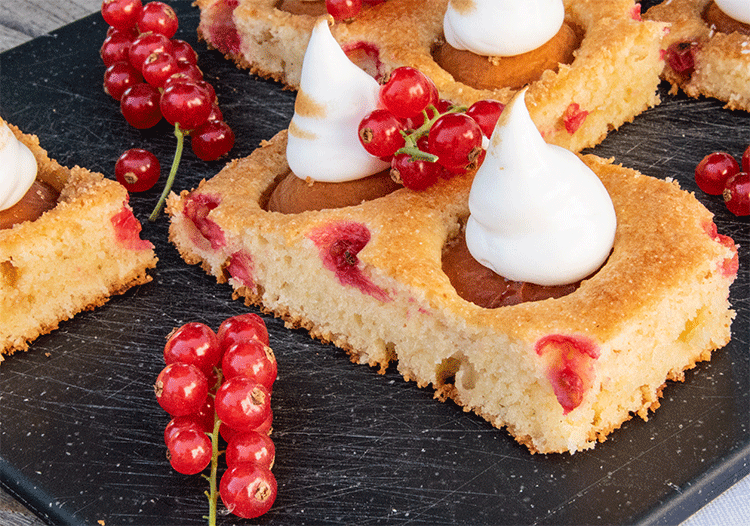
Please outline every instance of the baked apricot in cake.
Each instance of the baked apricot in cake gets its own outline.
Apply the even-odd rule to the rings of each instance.
[[[716,98],[726,103],[725,108],[750,111],[750,88],[747,81],[750,68],[750,4],[742,0],[671,0],[652,7],[643,15],[646,19],[669,23],[671,28],[664,40],[665,67],[662,75],[671,85],[671,94],[682,90],[689,96],[695,98],[702,96]]]
[[[683,380],[684,372],[729,341],[732,316],[728,290],[737,273],[737,250],[732,240],[717,233],[711,213],[674,182],[658,180],[591,155],[580,157],[563,148],[545,143],[529,116],[522,92],[506,107],[494,131],[482,166],[438,181],[421,192],[402,188],[355,205],[291,213],[271,212],[264,206],[270,192],[303,156],[314,168],[315,138],[334,133],[307,112],[296,112],[290,125],[247,157],[231,161],[221,172],[192,190],[169,196],[170,238],[187,264],[200,264],[206,272],[232,287],[233,296],[284,319],[288,328],[306,328],[312,336],[343,348],[354,362],[385,369],[394,362],[404,378],[434,389],[437,399],[450,399],[508,432],[533,452],[572,452],[591,448],[635,413],[645,418],[657,405],[666,380]],[[444,269],[447,253],[464,239],[472,259],[508,281],[532,288],[561,288],[546,296],[524,295],[506,304],[484,306],[462,295]],[[299,108],[315,107],[338,123],[346,111],[332,108],[318,91],[307,86],[304,67]],[[527,187],[547,172],[540,160],[561,167],[560,185],[529,193]],[[532,137],[533,151],[514,146],[513,137]],[[493,204],[497,196],[526,196],[522,201]],[[494,257],[504,245],[521,257]],[[334,160],[320,172],[347,171]],[[499,180],[503,174],[511,174],[512,188]],[[491,201],[472,198],[477,193]]]
[[[5,168],[17,162],[29,168],[23,175],[0,173],[3,205],[9,204],[6,199],[14,190],[23,195],[1,213],[13,214],[0,231],[0,356],[27,349],[32,340],[57,328],[60,323],[80,312],[101,306],[114,294],[122,293],[134,286],[152,280],[147,271],[156,265],[157,260],[151,243],[140,238],[141,226],[128,204],[128,194],[121,185],[80,167],[66,168],[49,158],[34,136],[24,134],[15,127],[0,120],[0,144]],[[10,150],[14,150],[12,160],[5,157]],[[20,186],[14,183],[24,180]]]
[[[598,144],[610,130],[630,121],[644,110],[659,103],[657,88],[663,66],[661,41],[666,24],[640,20],[639,5],[630,0],[564,0],[564,23],[573,33],[575,43],[571,61],[545,70],[540,78],[531,83],[528,98],[531,115],[546,140],[575,151]],[[350,57],[373,76],[379,79],[399,66],[410,66],[421,70],[435,82],[442,97],[467,106],[481,99],[495,99],[506,104],[518,88],[502,86],[478,88],[458,80],[435,61],[435,52],[445,43],[444,20],[449,0],[388,0],[379,4],[368,6],[352,21],[334,24],[332,33]],[[309,15],[296,15],[277,9],[275,0],[248,1],[200,0],[201,18],[199,32],[208,43],[254,73],[277,80],[294,89],[298,87],[304,52],[316,18]],[[564,63],[571,59],[568,44]],[[479,59],[488,64],[497,57]],[[458,2],[464,6],[474,2]]]

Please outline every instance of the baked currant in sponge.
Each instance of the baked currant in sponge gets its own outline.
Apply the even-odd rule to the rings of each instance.
[[[443,179],[420,193],[403,188],[361,205],[292,214],[269,212],[262,205],[269,188],[289,170],[285,154],[287,134],[284,130],[248,157],[231,161],[220,173],[191,190],[169,196],[170,238],[186,262],[200,265],[219,282],[231,284],[234,296],[283,318],[288,327],[305,328],[315,337],[343,348],[353,361],[384,369],[394,361],[402,375],[422,387],[432,386],[441,401],[449,398],[498,427],[504,427],[532,452],[569,452],[591,448],[636,413],[644,418],[657,406],[666,380],[682,380],[685,371],[729,341],[732,314],[727,292],[737,273],[735,243],[717,233],[710,213],[691,195],[672,182],[652,178],[591,155],[581,157],[601,180],[612,199],[618,222],[613,249],[606,263],[574,291],[562,297],[486,309],[460,297],[441,267],[443,249],[462,232],[468,213],[468,198],[473,172]],[[250,280],[230,269],[237,253],[250,261]]]
[[[34,339],[57,328],[59,324],[80,312],[102,306],[112,295],[123,293],[131,287],[151,281],[148,270],[155,267],[157,260],[152,244],[140,237],[141,225],[129,207],[127,190],[116,182],[81,167],[67,168],[50,159],[35,136],[24,134],[16,127],[9,125],[14,136],[32,152],[37,168],[36,179],[54,189],[57,197],[52,207],[35,219],[22,221],[10,228],[0,229],[0,339],[0,358],[17,350],[26,350]]]

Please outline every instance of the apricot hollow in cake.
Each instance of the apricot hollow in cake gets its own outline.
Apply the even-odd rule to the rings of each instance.
[[[745,33],[730,29],[718,30],[714,24],[706,19],[707,10],[716,8],[712,0],[671,0],[652,7],[644,14],[644,18],[670,24],[670,29],[664,40],[663,47],[666,60],[662,77],[671,84],[670,93],[675,94],[680,88],[689,96],[695,98],[702,96],[715,98],[725,102],[726,109],[738,109],[750,111],[750,86],[747,81],[750,74],[750,26],[746,25]]]
[[[285,155],[287,131],[282,131],[247,158],[234,160],[212,179],[202,182],[196,190],[169,195],[170,238],[186,262],[200,265],[220,283],[230,283],[234,296],[284,319],[288,327],[305,327],[312,336],[345,349],[353,361],[385,369],[393,361],[404,378],[434,388],[437,399],[452,399],[467,411],[473,411],[498,427],[504,427],[532,452],[572,452],[591,448],[635,413],[646,419],[649,409],[655,409],[666,380],[682,380],[685,371],[728,342],[733,315],[728,302],[729,287],[738,272],[735,243],[717,233],[710,212],[675,183],[656,179],[591,155],[581,158],[599,176],[612,198],[618,221],[614,247],[607,264],[572,293],[563,297],[486,310],[459,297],[441,266],[443,248],[459,234],[469,211],[467,201],[473,173],[442,181],[422,193],[403,189],[356,206],[288,214],[265,211],[263,201],[272,186],[289,171]],[[583,381],[579,388],[566,393],[564,375],[572,367]]]
[[[608,133],[659,102],[657,87],[663,66],[661,41],[666,25],[658,22],[640,20],[640,5],[630,0],[565,0],[566,22],[582,31],[584,36],[571,64],[560,66],[557,72],[550,70],[530,86],[528,100],[532,118],[547,141],[575,151],[598,144]],[[516,90],[501,87],[496,89],[477,89],[457,81],[434,60],[433,53],[443,41],[443,17],[449,0],[389,0],[368,7],[353,21],[335,24],[330,30],[353,61],[378,79],[399,66],[413,66],[421,70],[435,82],[442,96],[455,102],[468,105],[480,99],[496,99],[507,104]],[[316,17],[289,13],[278,9],[276,0],[197,0],[202,15],[198,32],[207,43],[252,72],[281,82],[293,89],[298,89],[304,54]]]
[[[57,328],[61,322],[84,310],[91,310],[104,304],[111,295],[122,293],[134,286],[151,280],[147,270],[155,267],[157,260],[151,243],[140,238],[141,226],[128,204],[128,193],[122,185],[99,174],[80,167],[67,168],[49,158],[36,136],[24,134],[14,126],[9,125],[16,137],[30,149],[36,159],[38,168],[37,178],[60,192],[57,204],[33,221],[25,221],[7,229],[0,229],[0,362],[4,355],[28,349],[30,341]]]

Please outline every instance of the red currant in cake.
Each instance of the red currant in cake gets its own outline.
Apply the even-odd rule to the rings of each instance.
[[[184,130],[192,130],[206,122],[211,110],[213,102],[208,92],[192,82],[183,82],[170,85],[161,95],[160,104],[161,113],[168,122],[173,125],[179,123],[180,128]]]
[[[398,119],[389,111],[382,109],[376,109],[365,116],[359,124],[358,132],[360,141],[367,152],[377,157],[384,158],[391,158],[399,148],[404,147],[405,141],[402,132],[406,130],[404,123]]]
[[[723,192],[723,198],[729,211],[738,216],[745,216],[750,215],[750,174],[746,172],[740,172],[730,177]]]
[[[158,376],[154,386],[156,397],[159,404],[166,412],[173,416],[187,415],[198,412],[205,402],[208,391],[208,382],[206,376],[196,367],[192,365],[178,362],[167,365]]]
[[[329,14],[337,21],[347,20],[356,17],[362,9],[362,0],[326,0],[326,7]]]
[[[120,105],[121,113],[129,124],[134,127],[140,129],[145,129],[153,127],[161,120],[162,116],[159,105],[160,95],[158,89],[146,83],[140,83],[127,88],[120,99]]]
[[[142,9],[142,4],[141,0],[103,0],[101,8],[101,13],[105,21],[111,26],[118,29],[129,29],[135,26]]]
[[[462,113],[449,113],[438,118],[430,129],[428,145],[430,153],[438,156],[437,162],[444,167],[452,170],[463,169],[476,160],[481,152],[482,131],[478,124],[470,117]]]
[[[701,190],[710,195],[721,195],[728,179],[740,171],[739,165],[734,157],[728,153],[724,152],[714,152],[704,157],[695,168],[695,180]]]
[[[168,445],[169,458],[171,466],[178,472],[186,475],[190,475],[199,473],[207,467],[211,461],[212,455],[212,444],[210,438],[201,430],[193,428],[185,428],[178,431],[171,436]]]
[[[432,102],[437,102],[437,91],[432,80],[415,68],[404,66],[393,70],[384,84],[380,88],[380,100],[384,107],[399,119],[405,119],[414,117],[421,113]]]
[[[277,494],[277,483],[274,476],[269,469],[254,463],[245,462],[228,469],[221,478],[219,490],[222,501],[230,512],[242,518],[254,518],[264,514],[270,509],[274,502]]]
[[[271,396],[268,390],[254,379],[243,376],[237,376],[225,381],[217,391],[215,399],[215,409],[220,420],[227,425],[237,430],[242,429],[254,429],[263,423],[269,414]]]
[[[169,337],[165,345],[163,353],[166,364],[179,362],[192,364],[200,369],[204,374],[208,374],[221,361],[221,351],[217,337],[213,330],[204,323],[194,322],[189,322],[176,329]]]
[[[178,27],[178,19],[173,9],[168,5],[162,2],[156,1],[152,1],[143,6],[137,22],[137,27],[141,33],[150,32],[161,34],[168,38],[172,38],[176,32]]]
[[[144,149],[137,148],[128,150],[121,155],[117,161],[115,167],[115,178],[130,192],[139,192],[146,191],[152,188],[158,180],[160,176],[160,163],[154,154]]]

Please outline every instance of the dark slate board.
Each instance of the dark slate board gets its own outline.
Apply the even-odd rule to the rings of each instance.
[[[646,423],[636,418],[591,451],[574,455],[531,456],[505,433],[452,404],[433,401],[432,392],[403,381],[393,367],[384,376],[365,366],[351,364],[342,350],[313,341],[303,332],[286,330],[278,320],[266,317],[280,369],[273,402],[279,497],[271,511],[258,524],[671,524],[683,520],[750,470],[749,239],[748,220],[733,217],[718,199],[698,192],[691,177],[695,165],[704,154],[721,148],[739,156],[750,139],[750,114],[723,110],[720,102],[669,96],[662,87],[663,103],[612,134],[595,152],[654,176],[676,178],[715,213],[719,231],[732,236],[741,247],[741,270],[730,296],[737,311],[732,342],[709,362],[688,373],[685,384],[669,384],[661,408]],[[155,243],[160,261],[152,283],[134,289],[92,312],[82,313],[0,366],[0,483],[50,524],[88,524],[187,525],[204,523],[206,483],[199,476],[185,477],[169,469],[161,433],[168,419],[155,402],[151,385],[162,366],[161,351],[166,333],[183,322],[201,320],[216,328],[223,318],[249,310],[231,297],[231,290],[182,261],[167,240],[167,219],[150,224],[145,220],[158,195],[157,189],[131,198],[146,237]],[[166,125],[142,132],[126,126],[115,103],[100,89],[103,69],[97,54],[107,28],[97,14],[0,55],[0,115],[38,137],[44,147],[63,164],[85,166],[112,176],[115,158],[128,147],[151,147],[167,166],[176,141]],[[200,65],[217,90],[224,114],[239,138],[233,156],[244,156],[287,124],[293,112],[294,93],[240,71],[195,40],[198,10],[179,0],[180,34],[200,51]],[[224,162],[203,163],[187,149],[175,188],[191,188],[217,172]],[[251,523],[224,516],[220,525]]]

